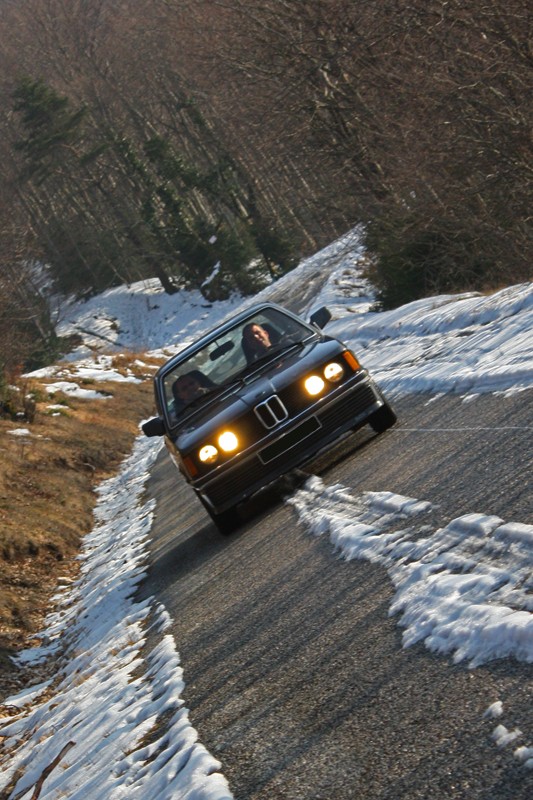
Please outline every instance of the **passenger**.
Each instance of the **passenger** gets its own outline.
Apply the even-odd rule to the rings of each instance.
[[[207,392],[216,385],[198,370],[194,370],[178,377],[174,382],[172,386],[173,395],[178,407],[183,407]]]

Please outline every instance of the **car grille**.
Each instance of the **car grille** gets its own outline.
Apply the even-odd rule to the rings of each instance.
[[[287,419],[295,416],[309,405],[309,397],[305,397],[296,387],[289,387],[278,394],[272,395],[264,401],[255,406],[253,410],[242,416],[236,423],[239,430],[241,439],[247,448],[264,438],[266,432],[272,430]]]
[[[280,399],[278,395],[274,395],[255,406],[254,411],[260,421],[266,429],[272,429],[288,418],[289,414],[288,410]]]
[[[304,410],[310,404],[310,397],[304,390],[302,387],[301,382],[296,382],[278,392],[281,400],[287,408],[292,416]]]
[[[342,425],[350,419],[354,419],[375,403],[378,399],[375,392],[369,384],[363,384],[333,405],[321,412],[317,414],[325,431],[331,432]]]

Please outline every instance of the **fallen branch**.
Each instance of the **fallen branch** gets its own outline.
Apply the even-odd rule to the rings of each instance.
[[[64,756],[76,743],[70,740],[62,749],[56,757],[43,771],[35,785],[34,791],[31,797],[31,800],[37,800],[41,792],[44,782],[49,775],[59,763]]]

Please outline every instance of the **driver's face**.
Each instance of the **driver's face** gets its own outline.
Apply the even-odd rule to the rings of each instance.
[[[262,347],[266,349],[271,346],[270,338],[268,332],[261,326],[255,323],[247,332],[248,339],[256,345]]]

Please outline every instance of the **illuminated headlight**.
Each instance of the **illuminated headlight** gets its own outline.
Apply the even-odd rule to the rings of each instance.
[[[218,457],[218,451],[214,446],[210,445],[206,445],[200,449],[198,456],[201,462],[210,464],[215,462]]]
[[[316,375],[311,375],[305,380],[304,385],[306,390],[310,395],[314,396],[320,394],[323,390],[325,386],[325,382],[320,376]]]
[[[342,366],[336,362],[331,362],[324,367],[324,377],[329,381],[335,383],[341,380],[344,374],[344,370]]]
[[[238,439],[234,433],[230,431],[224,431],[218,438],[218,443],[221,449],[225,452],[232,452],[237,449],[239,444]]]

